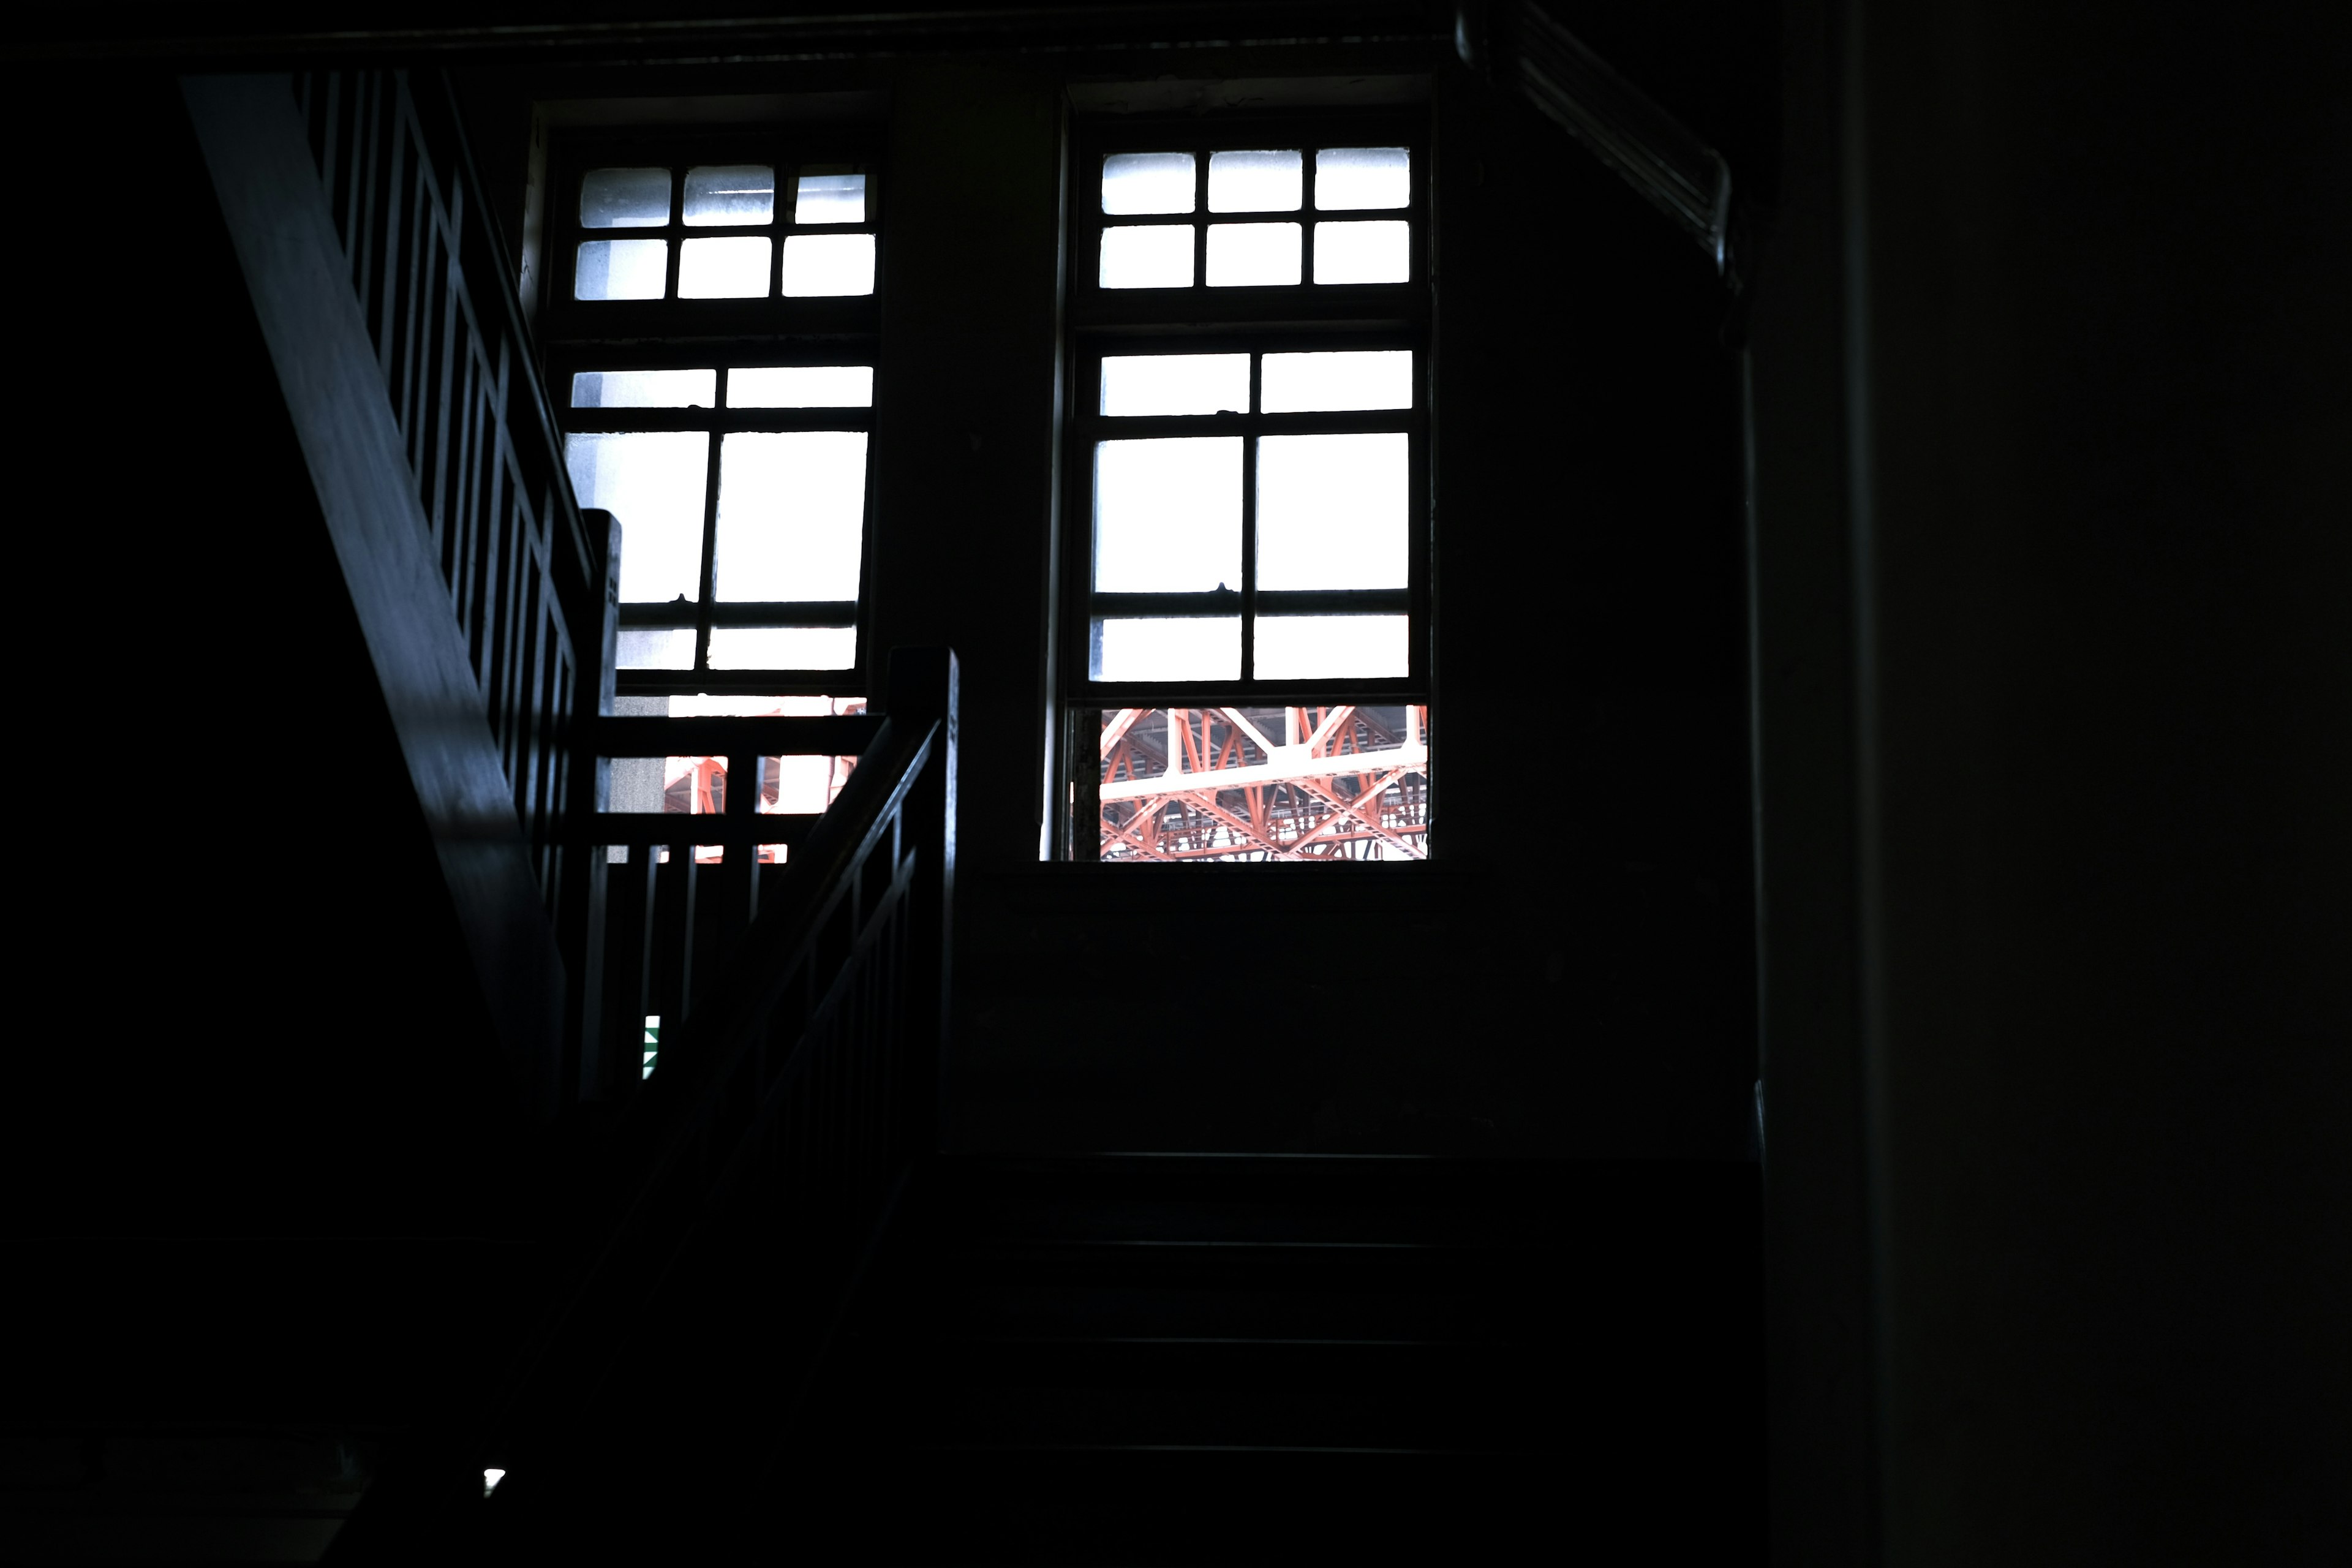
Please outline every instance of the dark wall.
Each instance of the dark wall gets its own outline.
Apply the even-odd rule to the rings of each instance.
[[[2340,10],[2273,8],[2194,34],[2131,6],[1852,5],[1794,8],[1790,222],[1759,281],[1755,342],[1767,939],[1767,1067],[1777,1371],[1780,1561],[1905,1563],[2340,1563],[2352,1548],[2352,1341],[2344,1332],[2352,1186],[2344,1128],[2352,1106],[2352,641],[2344,634],[2352,552],[2342,461],[2352,424],[2344,204],[2308,197],[2340,180],[2352,135],[2343,87],[2352,38]],[[1861,1419],[1872,1433],[1866,1467],[1832,1474]]]
[[[494,1300],[484,1239],[517,1232],[525,1138],[380,692],[174,80],[164,75],[80,77],[51,70],[11,81],[6,110],[15,144],[67,146],[94,183],[53,247],[11,250],[12,347],[20,368],[38,367],[16,401],[11,445],[38,496],[16,510],[16,593],[39,731],[20,736],[17,803],[47,826],[18,841],[16,1047],[5,1134],[16,1321],[44,1353],[13,1359],[11,1413],[172,1412],[177,1402],[344,1420],[386,1418]],[[352,1352],[366,1344],[374,1368],[362,1390],[349,1383]]]

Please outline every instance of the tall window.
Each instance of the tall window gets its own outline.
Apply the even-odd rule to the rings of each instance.
[[[620,711],[646,715],[855,711],[864,707],[868,459],[875,380],[877,189],[860,132],[781,130],[573,136],[551,149],[547,223],[550,283],[540,334],[580,502],[614,512],[623,529],[617,685]],[[724,758],[684,757],[615,763],[613,810],[715,812],[726,798]],[[792,813],[824,810],[851,765],[847,759],[769,759],[761,808]]]
[[[1410,123],[1335,120],[1317,122],[1107,127],[1082,140],[1071,295],[1077,352],[1063,689],[1073,718],[1072,854],[1142,861],[1422,858],[1429,823],[1428,288],[1425,159]]]
[[[852,148],[792,149],[772,137],[711,135],[577,141],[561,146],[551,178],[551,296],[544,321],[550,386],[562,404],[569,464],[582,504],[613,510],[622,524],[620,689],[627,694],[842,691],[862,685],[861,626],[874,356],[877,230],[869,171]]]

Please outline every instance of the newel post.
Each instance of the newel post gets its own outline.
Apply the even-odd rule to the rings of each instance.
[[[886,710],[889,724],[920,732],[938,725],[931,754],[906,801],[901,822],[902,851],[915,856],[908,931],[906,1035],[910,1152],[919,1158],[940,1150],[946,1130],[946,1073],[952,1001],[953,915],[956,847],[959,665],[951,649],[945,647],[895,648],[890,655]]]

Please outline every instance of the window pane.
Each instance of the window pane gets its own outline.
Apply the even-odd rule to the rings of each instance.
[[[1429,773],[1426,706],[1295,707],[1100,710],[1099,842],[1102,859],[1135,862],[1423,858],[1426,852]]]
[[[1259,444],[1257,479],[1258,586],[1272,591],[1401,588],[1408,584],[1408,495],[1409,438],[1403,432],[1264,437]]]
[[[692,628],[660,629],[623,628],[616,634],[617,668],[692,669],[696,634]]]
[[[1247,413],[1249,406],[1249,355],[1223,354],[1108,356],[1101,361],[1101,413],[1107,416],[1198,415],[1224,412]]]
[[[1317,232],[1315,281],[1319,284],[1381,283],[1410,280],[1410,223],[1399,220],[1318,224]]]
[[[616,699],[615,707],[632,716],[667,717],[731,716],[735,717],[860,715],[867,710],[866,699],[824,696],[659,695]],[[759,813],[818,814],[830,807],[859,760],[854,755],[771,755],[763,759],[761,791],[754,809]],[[664,813],[678,801],[667,781],[678,774],[680,762],[704,759],[613,759],[609,811]],[[709,758],[717,765],[715,782],[723,797],[727,758]]]
[[[684,299],[765,297],[769,293],[772,240],[759,237],[687,239],[681,252],[678,293]]]
[[[1317,156],[1317,207],[1320,210],[1400,208],[1410,204],[1410,168],[1408,150],[1401,147],[1383,148],[1339,148],[1321,150]]]
[[[579,246],[575,276],[575,298],[585,300],[657,300],[666,295],[667,245],[667,240],[585,241]]]
[[[866,220],[866,175],[845,171],[804,172],[797,181],[794,221],[801,225],[863,224]]]
[[[1192,592],[1240,587],[1243,438],[1234,437],[1105,441],[1097,446],[1094,587],[1103,592]]]
[[[875,237],[870,235],[797,235],[785,239],[782,264],[782,294],[788,297],[868,295],[874,292],[875,264]]]
[[[1193,280],[1193,230],[1190,226],[1115,226],[1103,230],[1098,286],[1107,289],[1190,287]]]
[[[1113,154],[1105,158],[1102,192],[1102,212],[1114,215],[1171,214],[1192,213],[1194,209],[1194,157],[1188,153]]]
[[[1092,625],[1090,671],[1093,679],[1102,680],[1171,679],[1229,679],[1240,677],[1241,624],[1238,617],[1155,617],[1151,618],[1097,618]]]
[[[1212,225],[1207,233],[1207,283],[1213,287],[1279,285],[1297,285],[1301,279],[1301,226],[1297,223]]]
[[[576,373],[572,378],[572,407],[582,408],[711,407],[716,404],[716,372],[707,370],[614,371]]]
[[[721,601],[819,601],[856,599],[860,577],[867,435],[862,432],[733,433],[724,437],[716,551],[716,597]]]
[[[710,647],[710,668],[734,669],[847,669],[855,665],[856,630],[851,627],[790,627],[761,628],[722,627],[712,630]]]
[[[871,366],[789,366],[739,368],[730,371],[728,399],[730,407],[863,407],[871,405],[874,372]]]
[[[1208,187],[1208,208],[1213,212],[1269,212],[1298,210],[1302,203],[1303,180],[1301,153],[1296,151],[1236,151],[1213,153],[1211,157]]]
[[[773,218],[775,184],[773,168],[764,165],[698,166],[688,171],[682,219],[688,226],[768,225]]]
[[[1266,412],[1291,412],[1409,409],[1412,406],[1412,354],[1409,350],[1286,353],[1268,353],[1263,358],[1261,404]]]
[[[698,599],[703,516],[709,436],[703,432],[635,432],[612,434],[574,434],[566,438],[567,463],[581,505],[612,510],[624,529],[621,599],[635,603]]]
[[[1261,679],[1358,677],[1402,677],[1409,674],[1409,617],[1402,616],[1263,616],[1256,623],[1255,673]]]
[[[665,168],[608,168],[590,172],[583,181],[580,215],[582,226],[589,228],[661,226],[668,224],[672,174]]]

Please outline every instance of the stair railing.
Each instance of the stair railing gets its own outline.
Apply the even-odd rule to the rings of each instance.
[[[551,911],[562,896],[561,836],[552,827],[574,805],[573,752],[567,731],[593,688],[604,539],[592,538],[568,482],[560,432],[539,380],[507,258],[446,79],[437,74],[390,71],[298,73],[292,88],[423,506],[432,546],[485,698],[488,718]]]
[[[610,717],[620,525],[576,507],[512,285],[445,78],[387,72],[186,78],[182,84],[471,950],[530,1103],[541,1112],[603,1100],[606,1116],[574,1115],[558,1181],[562,1267],[488,1420],[463,1423],[514,1470],[509,1500],[590,1474],[593,1422],[709,1356],[750,1357],[783,1374],[814,1360],[860,1257],[912,1163],[937,1150],[955,860],[956,664],[947,649],[896,651],[880,719],[653,720]],[[603,809],[612,757],[723,754],[735,786],[719,815],[616,814]],[[831,808],[816,818],[759,813],[762,758],[812,752],[860,758]],[[659,1068],[633,1073],[645,1018],[664,1017]],[[677,1342],[656,1363],[620,1353],[663,1321]],[[365,1538],[398,1488],[357,1511],[345,1534]],[[782,867],[761,867],[753,850],[786,845]],[[745,1266],[783,1272],[743,1289]],[[702,866],[694,849],[715,843],[724,860]]]
[[[731,956],[707,984],[696,985],[680,1028],[664,1017],[660,1065],[630,1100],[584,1181],[572,1274],[513,1373],[484,1434],[483,1462],[509,1472],[497,1506],[510,1520],[593,1490],[625,1449],[633,1485],[646,1484],[637,1418],[678,1390],[722,1384],[772,1423],[814,1362],[871,1237],[914,1163],[936,1152],[952,940],[957,707],[955,658],[947,649],[897,649],[883,718],[605,719],[593,731],[604,756],[729,755],[727,807],[720,815],[605,814],[572,829],[600,854],[625,846],[629,878],[686,916],[664,921],[616,897],[608,935],[609,995],[619,999],[667,963],[674,976],[715,945]],[[841,794],[822,816],[794,818],[756,811],[759,758],[844,752],[863,752]],[[763,893],[750,850],[780,840],[790,847],[780,881]],[[730,865],[696,867],[693,845],[725,844]],[[734,941],[695,925],[712,917],[739,923]],[[717,899],[697,899],[697,880],[716,876]],[[615,1023],[628,1021],[643,1003],[615,1001]]]

